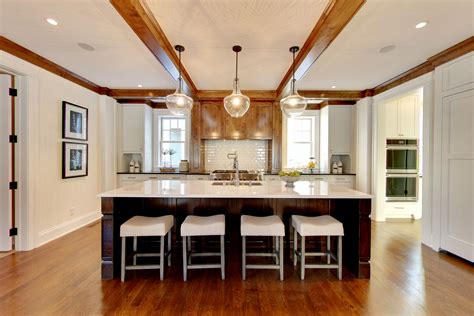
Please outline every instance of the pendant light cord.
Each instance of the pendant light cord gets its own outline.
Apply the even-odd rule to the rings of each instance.
[[[179,75],[178,82],[179,80],[180,92],[182,89],[182,85],[181,70],[181,51],[178,51],[179,59]]]
[[[235,80],[238,80],[238,52],[236,52],[236,61],[235,74],[236,72]]]
[[[291,52],[293,53],[293,60],[292,75],[293,79],[292,77],[292,85],[291,83],[292,90],[292,94],[295,94],[295,51]]]

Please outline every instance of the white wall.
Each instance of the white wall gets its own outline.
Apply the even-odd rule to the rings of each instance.
[[[355,161],[356,159],[356,190],[368,193],[372,192],[371,184],[372,168],[372,97],[368,97],[358,101],[356,105],[356,124],[357,128],[356,133],[356,150],[354,151],[356,154]]]
[[[115,101],[106,96],[102,96],[4,52],[0,52],[0,68],[8,69],[19,75],[19,113],[21,117],[19,147],[24,146],[21,152],[21,177],[19,185],[22,195],[19,213],[19,225],[20,237],[19,248],[25,250],[38,246],[100,218],[100,199],[95,196],[105,188],[112,188],[115,184],[115,166],[105,163],[109,159],[113,163],[116,157],[114,127],[109,120],[114,120],[113,108]],[[63,100],[88,108],[89,125],[88,138],[89,149],[88,168],[88,176],[62,180],[62,104]]]

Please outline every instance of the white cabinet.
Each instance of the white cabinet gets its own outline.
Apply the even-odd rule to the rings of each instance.
[[[208,174],[204,174],[200,175],[186,175],[187,180],[210,180],[210,175]]]
[[[121,174],[117,176],[118,182],[118,187],[122,187],[130,185],[147,180],[149,178],[145,175],[141,174],[135,174],[137,175],[131,174]]]
[[[147,105],[143,104],[122,104],[122,154],[137,154],[141,156],[141,160],[142,170],[145,172],[151,171],[152,165],[152,109]]]
[[[420,110],[419,101],[419,95],[413,94],[385,104],[386,137],[389,138],[418,138],[418,134],[419,108]]]
[[[331,157],[335,155],[345,156],[349,157],[352,156],[352,147],[354,133],[352,131],[352,123],[353,105],[331,105],[322,108],[320,115],[320,169],[324,172],[330,172]],[[350,166],[346,171],[350,172]]]
[[[349,175],[332,175],[330,176],[329,177],[329,183],[333,185],[347,188],[351,189],[355,189],[355,176]]]

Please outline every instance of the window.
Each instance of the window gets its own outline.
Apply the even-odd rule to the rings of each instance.
[[[154,164],[156,169],[160,167],[171,167],[178,168],[180,160],[187,159],[188,151],[189,128],[188,123],[188,117],[169,115],[169,112],[165,111],[162,112],[156,112],[155,121],[155,125],[157,132],[156,134],[158,141],[156,145]]]
[[[287,168],[301,168],[306,167],[312,156],[317,161],[319,161],[319,111],[306,111],[303,115],[295,118],[290,118],[286,119],[286,155],[284,165]]]

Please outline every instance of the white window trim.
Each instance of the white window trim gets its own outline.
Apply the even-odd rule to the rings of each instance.
[[[153,171],[158,171],[161,166],[161,155],[159,152],[160,148],[161,134],[161,117],[178,117],[166,109],[154,109],[153,112]],[[181,116],[178,118],[186,118],[186,142],[184,156],[182,159],[189,159],[190,146],[191,132],[191,115],[187,116]]]
[[[318,110],[307,110],[299,117],[314,117],[313,133],[312,137],[313,139],[312,154],[318,166],[319,166],[320,144],[320,111]],[[282,169],[289,168],[294,168],[288,166],[287,155],[288,141],[287,136],[288,122],[288,118],[283,115],[282,126]]]

